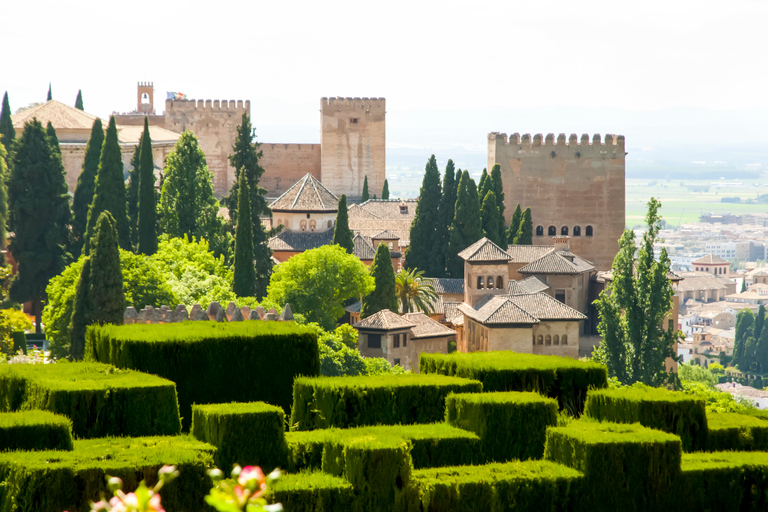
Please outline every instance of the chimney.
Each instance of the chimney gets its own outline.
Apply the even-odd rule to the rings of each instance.
[[[569,251],[570,245],[569,241],[571,237],[564,235],[554,236],[553,238],[555,251]]]

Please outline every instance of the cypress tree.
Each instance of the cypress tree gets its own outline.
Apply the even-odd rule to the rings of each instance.
[[[522,218],[522,210],[520,204],[518,204],[512,216],[507,232],[507,243],[510,245],[517,245],[516,239],[518,231],[519,231]]]
[[[47,95],[47,101],[51,101],[52,99],[52,89],[50,81],[49,83],[49,87]]]
[[[84,357],[85,335],[87,326],[92,322],[93,309],[90,300],[90,277],[91,267],[90,258],[86,256],[81,272],[76,291],[74,306],[71,323],[70,354],[71,359],[76,360],[80,360]]]
[[[116,226],[120,246],[126,250],[131,250],[129,225],[126,210],[125,185],[124,183],[122,156],[118,140],[114,115],[110,119],[105,139],[102,148],[95,183],[93,200],[89,209],[84,245],[85,255],[89,254],[90,246],[90,239],[93,235],[96,223],[102,212],[107,211],[111,213]]]
[[[757,360],[758,366],[757,371],[762,374],[768,371],[768,329],[763,328],[761,332],[760,337],[757,343]]]
[[[64,269],[66,253],[65,246],[71,221],[71,214],[63,164],[58,154],[52,150],[49,140],[41,123],[34,119],[25,125],[24,132],[14,146],[8,181],[9,213],[9,227],[16,233],[9,248],[18,265],[18,272],[10,285],[10,299],[20,303],[32,301],[36,320],[37,332],[41,332],[41,302],[45,297],[45,290],[49,280]]]
[[[61,151],[59,143],[56,132],[50,120],[47,125],[46,132],[47,137],[52,150],[57,154],[61,160]]]
[[[240,173],[240,178],[238,186],[239,193],[238,198],[238,222],[236,227],[233,292],[240,297],[253,296],[255,292],[256,278],[254,263],[249,184],[245,173]]]
[[[81,90],[78,90],[78,93],[76,98],[75,107],[77,109],[84,111],[84,107],[83,103],[82,94]]]
[[[390,196],[389,187],[387,179],[385,179],[382,192],[382,200],[388,200]]]
[[[91,321],[100,325],[109,324],[122,324],[125,310],[125,299],[123,287],[123,277],[120,262],[120,250],[115,219],[109,211],[105,209],[99,216],[94,229],[94,233],[91,243],[91,263],[89,301],[94,305]]]
[[[765,307],[762,305],[760,305],[755,319],[755,323],[754,332],[753,336],[758,340],[760,339],[761,335],[764,325],[766,313]]]
[[[76,259],[80,255],[83,245],[87,222],[89,208],[93,200],[96,179],[101,151],[104,139],[104,133],[101,120],[97,118],[93,125],[90,138],[86,147],[83,165],[77,183],[72,204],[73,214],[72,233],[74,241],[72,250],[73,255]]]
[[[499,247],[506,249],[507,241],[505,214],[505,206],[504,202],[505,198],[500,168],[500,164],[495,164],[490,175],[492,185],[492,189],[496,196],[499,213],[499,240],[502,242]]]
[[[141,148],[144,138],[144,132],[141,136],[130,161],[131,168],[128,172],[128,180],[126,184],[126,210],[128,217],[131,242],[133,247],[138,247],[138,200],[140,175]]]
[[[440,176],[435,156],[433,154],[427,163],[414,218],[410,230],[410,244],[405,251],[405,267],[411,269],[421,269],[428,277],[443,275],[444,271],[440,262],[435,260],[433,251],[439,243],[438,235],[439,221],[438,214],[442,195],[441,191]]]
[[[7,189],[8,171],[6,162],[7,154],[4,146],[0,141],[0,249],[5,249],[6,246],[7,234],[6,228],[8,220],[8,200]]]
[[[452,257],[450,245],[450,228],[454,217],[457,192],[457,182],[461,175],[461,171],[455,174],[454,167],[454,163],[450,158],[447,163],[445,172],[443,177],[442,194],[438,215],[439,245],[436,249],[435,254],[435,258],[439,258],[442,268],[444,269],[443,273],[435,277],[452,277],[449,261],[450,262]]]
[[[530,206],[523,211],[523,212],[519,230],[515,239],[515,245],[532,245],[533,230]]]
[[[366,175],[364,179],[363,189],[362,194],[362,196],[361,200],[363,203],[369,200],[369,191],[367,175]]]
[[[0,141],[9,153],[11,150],[11,146],[15,138],[15,130],[13,126],[11,115],[11,110],[8,98],[8,94],[6,91],[3,98],[2,107],[0,110]]]
[[[746,283],[745,279],[742,279],[742,283],[741,287],[740,292],[743,292],[742,293],[747,291]]]
[[[486,237],[501,247],[504,247],[499,238],[500,231],[499,226],[499,215],[497,203],[494,191],[491,188],[486,195],[482,203],[481,215],[483,231],[485,236]]]
[[[451,276],[456,277],[463,275],[463,261],[456,255],[464,249],[483,237],[480,207],[475,184],[465,169],[459,180],[455,212],[450,234],[451,259],[448,263],[451,267]]]
[[[332,243],[340,246],[346,250],[348,254],[353,254],[354,248],[353,234],[349,227],[348,218],[348,213],[346,195],[342,194],[339,200],[337,216]]]
[[[137,244],[138,253],[149,255],[156,254],[158,246],[154,164],[151,140],[147,117],[145,117],[145,125],[140,146],[141,150],[139,165],[139,174],[137,216]]]
[[[371,275],[375,281],[375,290],[362,299],[361,318],[365,318],[384,309],[388,309],[397,313],[398,301],[396,292],[395,275],[391,260],[391,255],[389,249],[385,243],[380,243],[377,249],[374,260],[371,266]]]
[[[737,320],[735,330],[734,357],[734,363],[740,366],[742,370],[747,369],[746,356],[746,346],[748,338],[753,337],[754,331],[754,315],[750,309],[743,309],[737,313]]]
[[[481,177],[477,186],[478,194],[479,199],[480,197],[481,203],[484,198],[491,185],[489,181],[489,176],[486,168],[484,168]]]

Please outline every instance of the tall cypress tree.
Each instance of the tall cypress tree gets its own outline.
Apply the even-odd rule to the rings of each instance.
[[[490,240],[501,247],[504,247],[499,238],[500,231],[499,226],[499,215],[497,203],[494,191],[490,189],[483,200],[481,212],[482,224],[484,235]]]
[[[91,265],[89,299],[94,306],[91,321],[100,325],[109,324],[122,324],[125,310],[125,298],[123,286],[123,278],[120,260],[118,237],[115,220],[109,210],[104,210],[98,217],[91,242]]]
[[[747,340],[753,336],[754,332],[754,315],[750,309],[743,309],[738,312],[735,330],[734,357],[734,363],[740,366],[742,370],[747,370],[747,365],[746,357],[747,349]]]
[[[522,218],[522,210],[520,204],[518,204],[512,216],[507,232],[507,243],[510,245],[517,245],[516,239],[518,231],[519,231]]]
[[[101,120],[97,118],[94,122],[89,140],[86,147],[83,165],[77,183],[73,200],[73,213],[72,234],[74,241],[72,252],[75,258],[79,257],[82,250],[86,228],[89,208],[93,200],[95,181],[98,170],[100,156],[104,138],[104,133]]]
[[[2,107],[0,110],[0,141],[9,153],[11,150],[11,146],[15,138],[15,130],[13,126],[11,115],[11,110],[8,98],[8,94],[6,91],[3,98]]]
[[[533,230],[532,223],[532,219],[530,207],[528,207],[523,211],[519,229],[515,239],[515,245],[532,245]]]
[[[757,342],[757,353],[756,357],[757,367],[757,371],[760,373],[765,373],[768,368],[768,329],[764,328],[763,327],[760,337]]]
[[[77,286],[71,323],[70,352],[69,350],[70,357],[74,360],[80,360],[84,357],[85,335],[87,326],[92,322],[93,309],[90,299],[90,277],[91,267],[90,258],[86,256]]]
[[[451,276],[456,277],[463,275],[463,263],[457,254],[483,237],[480,207],[475,183],[467,171],[463,171],[459,181],[455,212],[450,234],[451,259],[448,263],[451,267]]]
[[[50,81],[49,83],[49,87],[47,95],[47,101],[51,101],[52,99],[52,89]]]
[[[507,242],[505,211],[505,206],[504,202],[505,198],[500,168],[500,164],[495,164],[492,169],[490,176],[492,187],[496,197],[499,214],[499,240],[502,242],[499,247],[506,248]]]
[[[254,267],[254,261],[251,219],[250,196],[249,184],[245,174],[241,172],[238,187],[239,192],[238,199],[238,221],[236,227],[233,292],[240,297],[254,296],[256,283],[256,275]]]
[[[436,241],[433,251],[433,255],[436,271],[433,277],[446,277],[450,275],[446,268],[446,262],[449,258],[450,228],[454,214],[456,198],[456,186],[453,160],[448,159],[445,172],[443,177],[442,192],[438,211],[437,232]]]
[[[6,246],[7,234],[6,228],[8,220],[8,200],[7,189],[8,171],[6,162],[7,154],[4,146],[0,141],[0,249],[5,249]]]
[[[397,313],[398,301],[396,292],[395,275],[391,260],[391,255],[389,249],[385,243],[380,243],[378,247],[370,270],[371,274],[375,281],[375,290],[362,299],[361,318],[365,318],[384,309],[388,309]]]
[[[15,144],[8,183],[9,211],[9,227],[16,233],[9,248],[18,265],[18,272],[11,283],[10,298],[19,303],[32,301],[36,320],[37,332],[41,332],[40,320],[42,301],[45,297],[45,290],[49,280],[63,270],[66,256],[65,244],[67,240],[71,218],[64,168],[60,157],[52,148],[42,124],[34,119],[26,124],[22,136]]]
[[[349,227],[348,218],[348,213],[346,195],[342,194],[339,200],[338,207],[337,217],[335,225],[332,243],[340,246],[346,250],[348,254],[353,254],[354,250],[353,234]]]
[[[147,117],[145,117],[145,125],[141,143],[141,152],[139,166],[139,178],[137,226],[137,248],[139,253],[147,255],[154,255],[158,248],[156,202],[154,164],[151,140]]]
[[[366,175],[364,179],[364,181],[361,201],[364,202],[368,201],[370,197],[369,195],[369,191],[367,175]]]
[[[58,156],[61,160],[61,151],[57,135],[55,129],[50,121],[49,121],[46,128],[46,134],[51,148]]]
[[[755,318],[754,336],[758,341],[761,337],[761,334],[764,327],[766,312],[764,305],[760,305],[757,314]]]
[[[126,184],[126,211],[128,216],[129,222],[130,237],[132,246],[138,247],[138,203],[139,185],[140,179],[139,175],[140,171],[141,147],[143,140],[143,132],[130,161],[131,168],[128,173],[128,180]]]
[[[78,93],[76,98],[75,107],[77,109],[84,111],[84,108],[82,94],[81,90],[78,90]]]
[[[405,259],[405,268],[422,270],[428,277],[443,275],[444,271],[441,267],[441,262],[434,259],[434,249],[439,242],[438,237],[439,220],[438,215],[442,195],[441,191],[440,176],[435,156],[433,154],[427,163],[414,218],[410,231],[410,245],[406,248]]]
[[[114,219],[120,245],[124,250],[131,250],[129,225],[126,210],[125,188],[123,174],[122,156],[118,140],[115,119],[113,115],[110,119],[105,139],[102,148],[95,184],[93,201],[89,209],[84,246],[85,254],[89,254],[90,247],[89,242],[94,232],[96,223],[102,212],[109,211]]]
[[[382,200],[388,200],[390,196],[388,181],[389,180],[385,179],[382,192]]]

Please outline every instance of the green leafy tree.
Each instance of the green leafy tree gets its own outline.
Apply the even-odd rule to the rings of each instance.
[[[4,249],[6,246],[7,235],[6,226],[7,226],[9,213],[8,208],[8,203],[7,182],[9,175],[6,163],[7,155],[4,145],[0,141],[0,249]],[[2,281],[5,281],[4,275]]]
[[[737,319],[735,332],[734,349],[734,362],[743,370],[748,369],[747,348],[747,340],[754,336],[754,329],[755,319],[754,314],[750,309],[744,308],[737,313]]]
[[[470,177],[468,172],[464,170],[459,181],[455,211],[450,233],[451,259],[448,263],[451,269],[451,275],[455,277],[463,276],[463,261],[458,257],[458,253],[482,238],[483,234],[481,212],[474,180]]]
[[[52,88],[51,83],[49,83],[49,87],[47,95],[47,101],[51,101],[52,99]]]
[[[680,364],[678,367],[678,374],[681,381],[701,382],[713,389],[715,384],[717,384],[718,380],[716,376],[706,369],[698,365],[687,363],[689,364]]]
[[[763,328],[757,341],[756,356],[756,368],[757,372],[762,374],[768,371],[768,328]]]
[[[753,334],[756,339],[760,338],[764,326],[765,320],[766,311],[764,305],[760,305],[757,313],[755,319],[754,333]]]
[[[46,133],[50,145],[52,150],[57,153],[59,158],[61,159],[61,151],[57,135],[54,127],[50,121],[48,121],[46,129]]]
[[[90,298],[90,273],[91,271],[90,258],[86,256],[77,284],[71,321],[71,338],[69,348],[69,356],[74,360],[81,360],[84,354],[86,327],[92,323],[93,307]]]
[[[75,104],[75,108],[80,110],[83,111],[84,109],[82,94],[82,90],[78,90],[78,91]]]
[[[344,249],[347,253],[352,254],[354,251],[354,247],[353,234],[349,227],[346,195],[343,194],[339,199],[337,217],[334,228],[333,241],[332,239],[333,244],[338,245]]]
[[[502,242],[499,247],[506,248],[507,243],[507,237],[505,225],[505,203],[504,205],[505,196],[503,190],[503,186],[500,167],[500,164],[495,164],[492,169],[490,176],[492,187],[496,197],[499,214],[499,240]]]
[[[489,176],[486,168],[484,168],[481,177],[477,186],[478,192],[478,198],[483,199],[492,185],[489,181]]]
[[[8,94],[6,91],[3,98],[2,107],[0,110],[0,141],[6,148],[6,150],[10,152],[12,144],[15,138],[15,130],[13,126],[11,115],[11,110],[8,98]]]
[[[502,230],[499,229],[499,215],[497,203],[494,191],[491,188],[487,193],[482,203],[481,215],[482,219],[482,224],[484,235],[490,240],[501,247],[505,247],[499,237]]]
[[[369,191],[367,175],[366,175],[364,179],[364,183],[363,188],[361,202],[365,202],[369,200]]]
[[[272,276],[268,289],[268,300],[280,304],[290,303],[293,311],[304,314],[308,322],[316,322],[326,329],[331,329],[344,312],[343,304],[348,300],[369,294],[375,287],[375,282],[362,262],[355,256],[347,253],[343,248],[337,245],[331,245],[309,250],[295,256],[277,266]]]
[[[410,243],[405,252],[405,267],[410,268],[419,268],[431,276],[437,276],[444,275],[444,265],[439,258],[435,258],[435,248],[439,246],[439,208],[442,196],[439,171],[437,165],[435,155],[432,155],[427,163],[414,218],[410,230]]]
[[[661,203],[651,197],[646,218],[647,228],[638,251],[633,230],[625,230],[619,242],[619,251],[614,260],[612,268],[613,278],[596,302],[599,318],[598,331],[603,339],[595,352],[594,359],[607,365],[609,377],[615,377],[624,384],[639,382],[656,387],[670,381],[665,366],[666,358],[675,358],[674,345],[681,336],[671,323],[665,331],[663,324],[672,304],[673,288],[668,276],[670,264],[666,249],[662,248],[657,262],[654,258],[654,246],[661,228],[661,218],[658,213]]]
[[[437,300],[438,296],[431,281],[423,277],[424,272],[417,269],[412,269],[402,268],[395,277],[396,293],[401,306],[401,313],[408,313],[416,311],[421,311],[427,314],[433,313],[433,304]]]
[[[450,245],[450,228],[454,218],[457,193],[457,182],[461,175],[461,171],[455,172],[454,163],[450,158],[447,163],[443,178],[442,193],[438,214],[438,243],[435,249],[435,253],[434,257],[439,260],[439,266],[444,271],[433,277],[453,277],[450,271],[450,267],[449,263],[455,256]]]
[[[128,174],[128,180],[126,184],[126,209],[128,216],[131,242],[134,247],[138,247],[138,202],[140,175],[141,148],[143,141],[143,134],[141,135],[139,143],[135,148],[130,162],[131,168]]]
[[[123,284],[123,279],[120,261],[120,255],[116,223],[109,211],[103,211],[97,221],[92,242],[90,261],[90,287],[88,295],[91,303],[98,306],[93,308],[90,320],[100,325],[109,324],[122,324],[126,305]]]
[[[512,216],[507,232],[507,243],[511,245],[515,245],[518,232],[520,230],[520,226],[522,219],[522,211],[521,206],[522,205],[518,204]]]
[[[126,210],[126,203],[122,156],[118,140],[115,118],[111,116],[101,152],[98,169],[95,181],[93,200],[89,209],[84,245],[85,254],[88,255],[90,250],[90,241],[95,230],[96,223],[102,212],[106,211],[110,212],[116,224],[120,247],[126,250],[131,250],[129,225]]]
[[[389,188],[388,181],[389,180],[385,179],[382,192],[382,200],[388,200],[390,197],[390,193]]]
[[[241,297],[254,295],[256,284],[256,277],[254,263],[251,219],[250,196],[249,185],[245,173],[240,173],[238,219],[236,229],[233,292]]]
[[[523,211],[519,229],[515,238],[514,245],[532,245],[533,231],[532,219],[530,207],[528,207]]]
[[[137,220],[137,248],[139,253],[150,255],[154,254],[158,248],[157,219],[157,211],[155,185],[154,163],[150,133],[147,119],[145,116],[145,124],[141,142],[140,149]]]
[[[11,254],[18,263],[18,272],[11,283],[10,298],[17,302],[32,301],[37,333],[41,332],[41,309],[47,283],[64,268],[66,254],[65,245],[67,241],[71,219],[67,188],[64,176],[64,169],[60,156],[53,151],[41,123],[35,119],[25,125],[24,132],[15,145],[8,184],[9,210],[9,227],[16,233],[10,245]]]
[[[392,264],[390,251],[386,244],[382,243],[378,247],[371,268],[371,275],[375,281],[375,289],[362,300],[361,318],[367,317],[384,309],[388,309],[397,313],[398,303],[396,292],[395,273]]]
[[[101,120],[97,118],[94,122],[89,140],[86,147],[83,165],[77,183],[73,200],[73,214],[72,233],[74,244],[72,248],[73,256],[78,257],[82,250],[86,228],[89,208],[93,200],[96,176],[98,171],[100,155],[104,139],[104,132]]]

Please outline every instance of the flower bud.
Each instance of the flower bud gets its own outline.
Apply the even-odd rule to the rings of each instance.
[[[111,493],[121,489],[123,483],[121,479],[117,477],[109,477],[107,482],[107,486]]]
[[[214,483],[215,484],[219,484],[217,483],[224,479],[224,472],[217,468],[213,468],[213,469],[208,470],[208,474]]]

